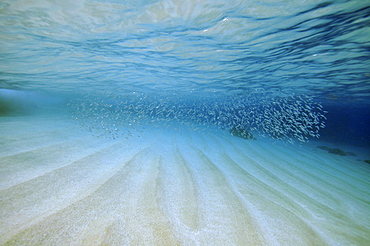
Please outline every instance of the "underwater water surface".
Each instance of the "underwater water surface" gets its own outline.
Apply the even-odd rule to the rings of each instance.
[[[84,98],[121,98],[111,103],[122,104],[128,94],[132,107],[144,97],[150,97],[146,103],[162,105],[168,110],[175,104],[179,104],[173,111],[187,110],[178,108],[187,101],[195,107],[194,118],[199,117],[200,109],[233,114],[240,110],[239,120],[228,114],[224,120],[214,119],[213,123],[227,126],[238,124],[248,128],[265,125],[263,132],[272,130],[277,125],[288,124],[287,117],[299,118],[304,116],[288,116],[277,115],[278,119],[267,126],[265,117],[272,119],[264,110],[275,106],[274,101],[286,101],[280,111],[289,111],[285,105],[292,103],[296,97],[308,97],[330,110],[322,109],[328,111],[330,130],[323,130],[324,137],[340,140],[354,138],[362,144],[369,145],[368,125],[370,86],[369,17],[370,7],[366,1],[291,1],[287,3],[280,1],[211,1],[65,1],[61,4],[50,1],[2,1],[0,12],[1,71],[0,86],[4,89],[44,93],[53,97]],[[243,112],[251,110],[255,106],[255,115],[243,116]],[[320,133],[302,132],[297,134],[311,137]],[[336,118],[347,117],[346,123]],[[219,103],[224,104],[221,109],[216,107]],[[292,131],[283,135],[294,135]],[[307,121],[314,121],[309,115]],[[262,118],[251,123],[254,118]],[[315,123],[309,126],[316,127]]]
[[[370,179],[370,2],[362,0],[345,1],[303,0],[280,1],[274,0],[251,1],[247,0],[142,0],[138,1],[118,0],[2,0],[0,4],[0,177],[1,217],[0,244],[19,245],[100,245],[249,245],[349,245],[367,245],[370,241]]]

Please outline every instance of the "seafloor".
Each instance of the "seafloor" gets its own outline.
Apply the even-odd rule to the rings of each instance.
[[[135,131],[131,135],[114,139],[104,136],[95,136],[62,115],[0,117],[0,245],[230,245],[370,245],[370,165],[363,160],[370,159],[365,150],[350,147],[342,149],[352,154],[344,156],[331,153],[317,146],[330,145],[326,143],[312,142],[300,146],[270,141],[266,139],[248,140],[232,136],[227,132],[213,132],[151,128]]]

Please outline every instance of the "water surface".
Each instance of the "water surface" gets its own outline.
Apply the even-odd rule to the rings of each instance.
[[[0,6],[0,244],[17,245],[341,245],[368,245],[370,236],[369,150],[370,140],[370,4],[364,0],[342,1],[305,0],[277,1],[218,0],[214,1],[157,0],[145,1],[91,0],[55,1],[3,0]]]

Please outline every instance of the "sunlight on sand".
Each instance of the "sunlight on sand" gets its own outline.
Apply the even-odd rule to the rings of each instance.
[[[1,131],[0,154],[0,244],[11,245],[243,245],[369,245],[370,241],[370,185],[370,166],[356,157],[332,155],[309,144],[300,147],[269,142],[265,140],[246,140],[232,136],[227,132],[202,132],[149,129],[131,137],[113,140],[108,138],[95,137],[64,119],[30,116],[2,118],[0,124]]]

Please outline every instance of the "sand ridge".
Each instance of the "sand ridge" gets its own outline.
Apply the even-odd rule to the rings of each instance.
[[[15,117],[4,119],[0,123],[3,129],[0,156],[0,244],[9,245],[368,245],[370,241],[370,193],[369,166],[353,158],[329,155],[316,150],[308,145],[302,147],[272,143],[266,140],[246,140],[231,136],[226,132],[178,131],[146,128],[147,130],[129,138],[110,139],[105,137],[95,137],[83,129],[76,128],[67,120],[57,118],[44,120],[31,117]],[[32,131],[18,127],[28,125]]]

